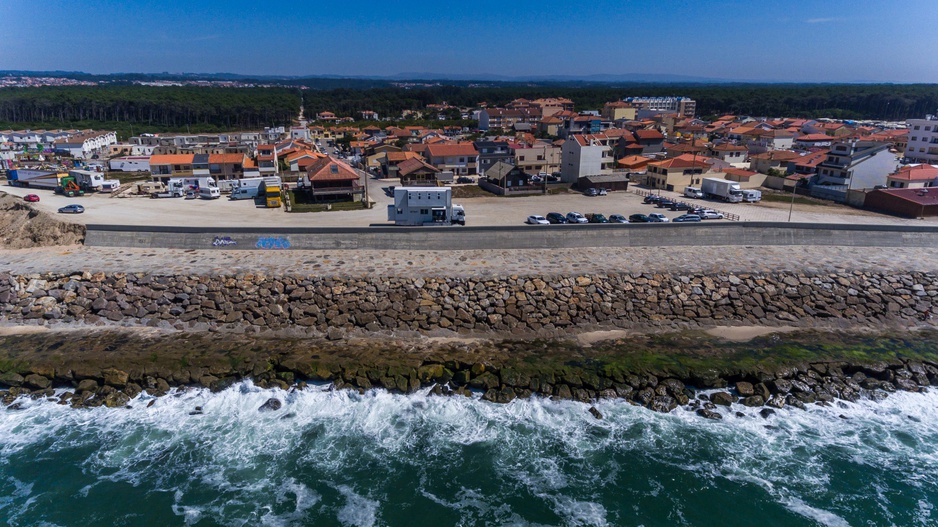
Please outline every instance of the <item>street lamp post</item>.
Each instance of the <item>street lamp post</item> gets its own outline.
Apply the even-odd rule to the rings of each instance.
[[[798,181],[797,179],[794,183],[792,193],[788,222],[791,222],[793,207]]]

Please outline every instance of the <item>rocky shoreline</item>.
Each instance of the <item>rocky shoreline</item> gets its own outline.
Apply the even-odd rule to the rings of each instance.
[[[219,390],[248,377],[262,387],[302,388],[309,383],[330,383],[335,389],[384,389],[408,394],[427,387],[440,396],[477,394],[499,404],[534,395],[584,401],[617,397],[659,412],[686,406],[709,418],[718,418],[717,406],[735,403],[772,408],[882,397],[895,390],[919,391],[938,384],[938,357],[930,317],[938,301],[938,277],[930,271],[906,273],[838,270],[829,272],[691,273],[612,272],[608,273],[485,277],[344,277],[295,274],[157,274],[145,272],[0,273],[0,324],[53,328],[45,334],[0,336],[0,385],[7,388],[2,402],[14,405],[19,396],[48,397],[61,387],[60,402],[77,407],[125,405],[139,393],[165,394],[173,387],[196,386]],[[745,325],[802,331],[794,334],[766,336],[732,345],[701,332],[719,325]],[[590,331],[626,335],[585,342],[576,337]],[[706,397],[699,390],[723,390]]]
[[[0,384],[4,389],[0,398],[9,410],[19,408],[18,397],[51,398],[76,408],[126,406],[140,393],[163,396],[175,387],[198,387],[220,391],[248,377],[262,388],[303,389],[311,383],[326,383],[334,389],[368,390],[378,388],[397,393],[410,393],[429,388],[431,394],[443,396],[479,396],[497,404],[534,396],[590,402],[613,397],[663,413],[682,407],[711,419],[723,418],[717,407],[735,404],[764,408],[763,415],[783,407],[805,408],[809,404],[829,405],[838,400],[881,399],[898,390],[919,392],[938,385],[938,333],[925,329],[906,336],[805,332],[787,335],[783,340],[776,333],[744,343],[728,343],[698,332],[654,334],[607,341],[589,349],[562,340],[453,342],[352,340],[341,342],[236,337],[227,342],[206,334],[146,334],[135,332],[105,330],[92,332],[58,332],[0,336]],[[677,352],[672,346],[694,347],[693,354]]]

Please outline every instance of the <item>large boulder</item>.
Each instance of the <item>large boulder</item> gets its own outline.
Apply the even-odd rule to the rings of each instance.
[[[717,392],[709,396],[710,400],[713,404],[725,406],[729,406],[737,400],[735,396],[727,392]]]
[[[745,398],[741,401],[744,406],[751,407],[763,406],[766,400],[760,395],[754,395]]]
[[[743,381],[736,382],[736,390],[738,394],[742,397],[747,397],[751,396],[755,394],[754,389],[752,383],[747,382]]]

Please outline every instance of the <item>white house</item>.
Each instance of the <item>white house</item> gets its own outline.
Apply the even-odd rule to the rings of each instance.
[[[110,145],[117,144],[117,139],[116,132],[112,131],[105,131],[103,132],[91,132],[72,136],[66,139],[61,139],[54,142],[54,149],[58,152],[66,153],[77,158],[84,158],[89,157],[95,153],[102,152]]]
[[[561,180],[566,183],[576,183],[580,177],[594,175],[611,174],[615,163],[613,151],[613,144],[618,138],[608,137],[604,134],[576,134],[569,137],[563,144],[561,150]]]

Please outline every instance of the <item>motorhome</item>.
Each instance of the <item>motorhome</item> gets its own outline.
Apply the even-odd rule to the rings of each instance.
[[[388,220],[393,222],[397,225],[424,226],[437,225],[465,225],[466,218],[465,209],[460,205],[452,204],[452,189],[448,187],[439,188],[431,187],[395,187],[394,192],[394,203],[388,206]]]

